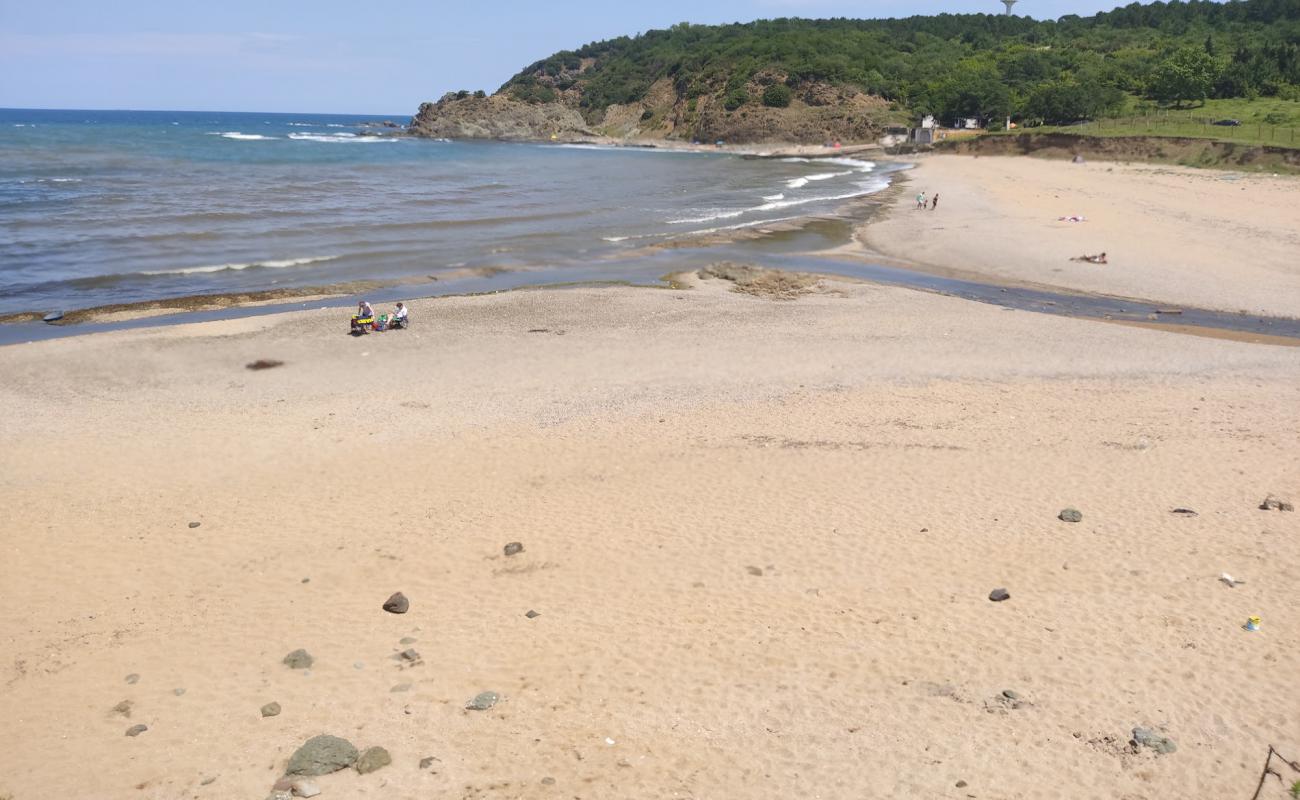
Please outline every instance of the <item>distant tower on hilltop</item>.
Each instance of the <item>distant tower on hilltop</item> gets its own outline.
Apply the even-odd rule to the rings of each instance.
[[[1005,15],[1009,16],[1012,15],[1012,9],[1014,5],[1019,1],[1017,0],[1001,0],[1005,7]]]

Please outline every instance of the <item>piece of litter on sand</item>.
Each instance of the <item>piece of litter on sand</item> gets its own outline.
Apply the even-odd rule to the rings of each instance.
[[[1075,222],[1086,222],[1086,218],[1081,215],[1071,215],[1067,216],[1062,216],[1058,218],[1058,221]]]
[[[616,744],[615,740],[611,738],[607,737],[606,736],[605,743],[608,745],[612,746]]]
[[[1191,517],[1198,516],[1198,513],[1194,510],[1187,508],[1176,508],[1171,510],[1171,513],[1175,515]]]
[[[1246,584],[1246,581],[1241,579],[1236,579],[1224,571],[1219,577],[1219,580],[1228,586],[1233,587]]]

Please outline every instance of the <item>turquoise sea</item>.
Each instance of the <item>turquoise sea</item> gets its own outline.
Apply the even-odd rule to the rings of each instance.
[[[432,276],[475,267],[506,273],[608,264],[608,278],[616,281],[627,254],[649,245],[824,213],[888,185],[888,168],[861,159],[751,160],[728,154],[581,146],[432,141],[393,136],[380,117],[292,114],[131,111],[49,111],[0,109],[0,313],[65,310],[180,296]]]

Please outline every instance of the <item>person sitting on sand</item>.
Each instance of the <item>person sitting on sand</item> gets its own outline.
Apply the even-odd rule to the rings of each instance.
[[[408,318],[408,310],[402,302],[397,302],[396,307],[391,320],[391,327],[396,328],[402,328],[406,327]]]
[[[368,302],[363,300],[359,303],[356,314],[351,319],[351,333],[366,333],[368,329],[374,326],[374,312],[372,307]]]

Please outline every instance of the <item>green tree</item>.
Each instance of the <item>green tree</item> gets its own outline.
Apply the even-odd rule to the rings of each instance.
[[[792,98],[792,92],[790,88],[784,84],[780,83],[773,83],[764,90],[762,97],[762,101],[764,105],[769,107],[784,108],[789,106]]]
[[[1180,106],[1187,101],[1203,101],[1213,88],[1218,71],[1214,59],[1202,49],[1184,47],[1175,51],[1157,66],[1148,85],[1148,92],[1152,98],[1162,103]]]

